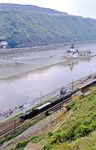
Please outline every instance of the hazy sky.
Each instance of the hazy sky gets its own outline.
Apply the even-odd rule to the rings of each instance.
[[[39,6],[44,7],[52,8],[58,10],[69,13],[69,14],[78,15],[82,16],[87,17],[95,18],[96,20],[96,0],[0,0],[0,3],[11,3],[26,4],[30,4]]]

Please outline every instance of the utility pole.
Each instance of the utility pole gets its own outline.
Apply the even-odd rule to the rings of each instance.
[[[72,81],[72,90],[73,92],[74,85],[73,78]]]
[[[90,71],[90,77],[91,79],[92,72],[91,68]]]
[[[14,128],[13,126],[14,133],[15,135],[16,125],[16,119],[14,119]]]

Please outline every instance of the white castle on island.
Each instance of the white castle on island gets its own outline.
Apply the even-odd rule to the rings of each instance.
[[[79,52],[72,44],[69,50],[67,50],[65,57],[68,58],[78,58],[79,56]]]

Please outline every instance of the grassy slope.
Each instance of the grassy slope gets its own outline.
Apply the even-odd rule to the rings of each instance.
[[[52,148],[52,150],[58,150],[56,149],[61,150],[96,150],[96,131],[92,132],[92,134],[90,136],[81,138],[76,140],[77,141],[73,141],[69,143],[65,143],[54,145]]]
[[[70,107],[73,112],[73,113],[68,119],[62,126],[59,130],[49,137],[47,145],[46,150],[52,149],[53,150],[64,150],[62,149],[71,150],[95,150],[96,148],[96,131],[95,133],[96,127],[96,91],[93,92],[93,93],[89,95],[84,98],[80,99],[76,101],[74,101],[68,104],[67,108],[69,109]]]
[[[67,104],[66,109],[67,107],[67,111],[72,111],[73,113],[59,129],[59,130],[54,133],[50,133],[46,136],[42,135],[44,136],[37,137],[36,136],[35,141],[34,140],[33,141],[34,137],[31,138],[17,144],[15,150],[23,149],[25,145],[29,142],[37,142],[36,141],[38,142],[43,139],[43,143],[46,144],[45,150],[83,150],[96,150],[96,87],[95,87],[91,94],[88,95],[83,98],[76,99]]]
[[[67,42],[76,41],[95,40],[96,38],[96,20],[90,19],[86,19],[82,17],[73,16],[50,9],[46,9],[38,7],[32,6],[13,5],[11,4],[0,4],[0,40],[4,39],[8,41],[10,47],[14,47],[31,46],[39,45],[54,44]]]

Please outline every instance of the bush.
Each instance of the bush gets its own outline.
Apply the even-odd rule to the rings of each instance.
[[[70,102],[66,105],[67,112],[68,111],[74,108],[76,102],[74,101],[72,101]]]
[[[16,145],[15,149],[18,149],[23,148],[28,144],[29,140],[25,140],[25,141],[20,142],[17,144]]]
[[[48,133],[48,137],[50,137],[54,134],[51,132],[50,132]]]

